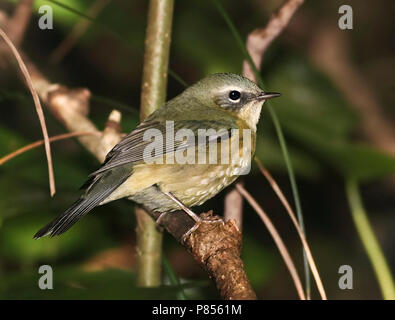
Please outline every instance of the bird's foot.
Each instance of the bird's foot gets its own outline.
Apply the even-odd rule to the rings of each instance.
[[[162,225],[162,221],[164,217],[168,212],[164,212],[160,214],[158,218],[157,218],[155,222],[157,227],[159,228],[163,228]]]
[[[187,238],[189,238],[189,236],[199,228],[202,222],[202,220],[199,220],[201,221],[195,223],[195,225],[186,232],[181,238],[181,242],[184,243],[186,242]]]
[[[200,217],[196,214],[190,209],[186,206],[170,192],[162,192],[173,201],[185,212],[197,223],[201,221]]]
[[[195,231],[197,230],[202,223],[221,223],[222,225],[226,224],[222,221],[224,220],[218,217],[213,217],[211,212],[205,215],[203,219],[196,214],[189,208],[185,205],[177,198],[171,193],[169,192],[164,192],[162,191],[167,197],[173,201],[186,213],[192,218],[195,222],[194,226],[187,231],[181,238],[182,243],[184,243],[189,236]],[[160,223],[161,220],[165,214],[166,213],[162,213],[157,219],[157,223]]]
[[[215,217],[200,218],[202,217],[197,216],[199,220],[195,223],[195,225],[184,234],[181,239],[182,243],[186,243],[185,242],[190,235],[194,232],[204,223],[212,224],[216,224],[221,223],[219,224],[225,225],[225,223],[223,219],[219,217],[215,216]]]

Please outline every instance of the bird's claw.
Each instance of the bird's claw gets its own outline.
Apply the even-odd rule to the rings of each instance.
[[[222,218],[210,219],[203,219],[199,218],[200,220],[196,222],[194,226],[187,231],[181,238],[182,243],[185,243],[188,237],[199,228],[202,223],[220,223],[223,225],[225,225],[225,223],[223,219]]]

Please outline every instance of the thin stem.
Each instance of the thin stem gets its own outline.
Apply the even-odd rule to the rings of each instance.
[[[300,279],[295,266],[291,257],[282,239],[277,230],[268,216],[261,207],[251,195],[239,182],[235,186],[237,190],[249,203],[258,214],[262,220],[272,237],[290,273],[295,285],[298,295],[301,300],[306,300],[306,299]]]
[[[160,286],[161,282],[162,239],[163,237],[162,232],[157,227],[154,220],[150,217],[146,211],[139,207],[136,207],[135,214],[136,212],[137,226],[136,230],[137,240],[137,248],[136,252],[137,256],[137,284],[142,287],[155,287]]]
[[[313,258],[308,244],[303,232],[297,219],[289,203],[278,185],[274,179],[270,174],[263,166],[259,159],[255,156],[255,160],[259,168],[262,173],[266,178],[270,184],[272,188],[286,209],[297,231],[302,243],[304,249],[306,253],[306,257],[309,263],[311,269],[319,291],[322,299],[326,300],[326,294],[317,268]]]
[[[0,35],[6,43],[11,50],[25,79],[25,80],[33,98],[36,111],[38,116],[44,139],[45,149],[47,161],[49,178],[50,194],[52,197],[56,192],[55,181],[53,168],[53,164],[50,145],[45,119],[40,100],[37,92],[33,84],[31,77],[27,68],[21,56],[16,48],[4,31],[0,27]]]
[[[384,299],[389,300],[395,300],[395,287],[393,278],[389,267],[372,228],[365,210],[363,206],[357,183],[354,179],[346,179],[346,191],[353,220],[356,228],[365,250],[372,265],[380,287]]]
[[[304,225],[303,216],[295,175],[293,169],[292,163],[290,159],[287,146],[285,141],[280,123],[275,112],[271,107],[269,101],[265,102],[268,109],[276,130],[280,145],[286,165],[292,190],[298,218],[302,230],[305,236],[306,234]],[[257,66],[254,62],[243,41],[238,31],[227,13],[218,0],[213,0],[220,14],[223,18],[228,26],[243,54],[251,68],[255,77],[256,81],[261,88],[264,88],[263,81]],[[310,290],[311,286],[310,281],[310,271],[305,250],[303,249],[304,268],[305,272],[306,290],[307,298],[310,299]],[[287,1],[283,6],[283,8],[289,4],[296,9],[303,1]],[[282,15],[273,15],[268,25],[273,22],[273,20]],[[291,13],[286,21],[290,19],[295,11],[291,9],[292,15]],[[287,22],[282,24],[284,28],[287,24]]]
[[[295,176],[292,163],[289,154],[288,149],[283,133],[280,123],[276,114],[269,101],[266,102],[266,103],[274,125],[282,151],[284,160],[286,164],[295,205],[298,220],[302,233],[306,237],[303,215],[299,194]],[[310,270],[306,253],[306,249],[303,249],[304,267],[305,273],[305,277],[306,285],[305,283],[306,290],[306,294],[309,300],[311,295]]]
[[[143,73],[140,116],[142,121],[165,102],[166,96],[167,79],[172,20],[173,14],[174,0],[150,0],[149,6],[148,21],[146,36]],[[138,224],[137,231],[137,251],[138,273],[138,285],[146,287],[159,286],[161,283],[161,274],[162,232],[158,230],[155,222],[143,209],[139,208],[135,211]]]
[[[25,152],[40,146],[44,144],[45,142],[44,140],[40,140],[35,142],[34,142],[23,147],[5,156],[0,158],[0,165],[3,165],[4,163]],[[80,136],[89,135],[95,135],[99,136],[102,134],[99,132],[95,132],[91,131],[89,132],[75,132],[57,135],[49,138],[49,141],[52,142]]]

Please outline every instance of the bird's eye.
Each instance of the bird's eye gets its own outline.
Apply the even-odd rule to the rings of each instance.
[[[240,99],[241,95],[242,94],[238,91],[232,90],[234,91],[230,91],[229,95],[229,99],[233,101],[236,101]]]

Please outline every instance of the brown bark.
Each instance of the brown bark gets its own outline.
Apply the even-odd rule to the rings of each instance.
[[[199,215],[204,220],[201,224],[186,240],[183,244],[187,250],[191,253],[195,260],[209,275],[214,280],[222,298],[228,300],[252,300],[257,298],[255,293],[252,288],[245,272],[243,263],[240,257],[242,242],[241,233],[234,220],[230,220],[224,223],[220,217],[212,215],[212,211]],[[179,211],[167,214],[161,219],[164,228],[180,242],[182,237],[195,223],[192,218],[182,211]],[[156,219],[160,215],[153,213]]]
[[[289,23],[299,6],[303,4],[304,0],[286,0],[279,10],[272,15],[268,23],[265,27],[258,28],[254,30],[248,35],[247,42],[247,49],[254,63],[259,71],[264,53],[269,46],[279,35]],[[256,82],[255,75],[247,60],[243,62],[243,75],[248,78]]]

